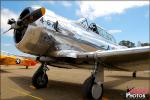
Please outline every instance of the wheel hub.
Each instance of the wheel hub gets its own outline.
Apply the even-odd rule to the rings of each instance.
[[[99,99],[102,94],[102,89],[101,85],[97,84],[94,84],[92,87],[92,95],[94,99]]]
[[[45,82],[44,78],[41,77],[43,76],[39,76],[37,79],[37,83],[40,83],[38,84],[43,85]]]

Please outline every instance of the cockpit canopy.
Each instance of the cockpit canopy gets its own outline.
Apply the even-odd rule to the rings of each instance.
[[[104,29],[96,24],[94,23],[89,24],[86,18],[82,18],[78,20],[78,21],[82,27],[86,29],[87,31],[91,31],[97,34],[98,34],[105,39],[110,42],[115,43],[116,43],[116,42],[115,38]]]
[[[80,24],[83,28],[88,29],[88,25],[89,27],[88,22],[86,18],[82,18],[80,19],[76,22],[80,23]]]

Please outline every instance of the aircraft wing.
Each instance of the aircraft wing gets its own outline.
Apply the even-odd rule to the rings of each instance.
[[[109,68],[112,69],[130,70],[150,70],[150,47],[148,46],[144,47],[140,47],[130,48],[115,50],[99,51],[100,50],[93,52],[85,52],[87,53],[75,52],[68,51],[62,52],[64,51],[58,53],[59,55],[60,56],[65,57],[70,57],[76,59],[81,62],[86,62],[91,63],[95,61],[96,60],[104,64],[104,66]]]

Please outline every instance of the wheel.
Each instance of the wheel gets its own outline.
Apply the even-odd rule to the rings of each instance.
[[[46,73],[45,72],[45,75],[43,71],[39,71],[35,73],[32,79],[32,85],[36,87],[37,89],[41,88],[45,88],[47,85],[48,81],[48,77]]]
[[[96,79],[92,76],[90,77],[86,80],[85,81],[83,86],[83,90],[86,97],[91,98],[92,98],[92,93],[91,92],[92,86],[94,83],[94,79]]]
[[[28,69],[28,66],[26,66],[26,69]]]
[[[136,78],[134,77],[136,77],[136,72],[133,72],[132,77]]]
[[[84,90],[85,96],[89,98],[89,99],[100,100],[101,97],[102,99],[103,91],[103,85],[102,84],[100,85],[94,82],[95,78],[95,77],[92,76],[88,78],[84,83]]]

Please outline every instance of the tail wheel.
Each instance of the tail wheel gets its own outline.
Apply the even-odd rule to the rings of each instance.
[[[48,78],[47,74],[42,71],[38,71],[40,72],[35,73],[32,79],[32,85],[36,87],[37,89],[40,88],[45,88],[46,87],[48,82]]]

